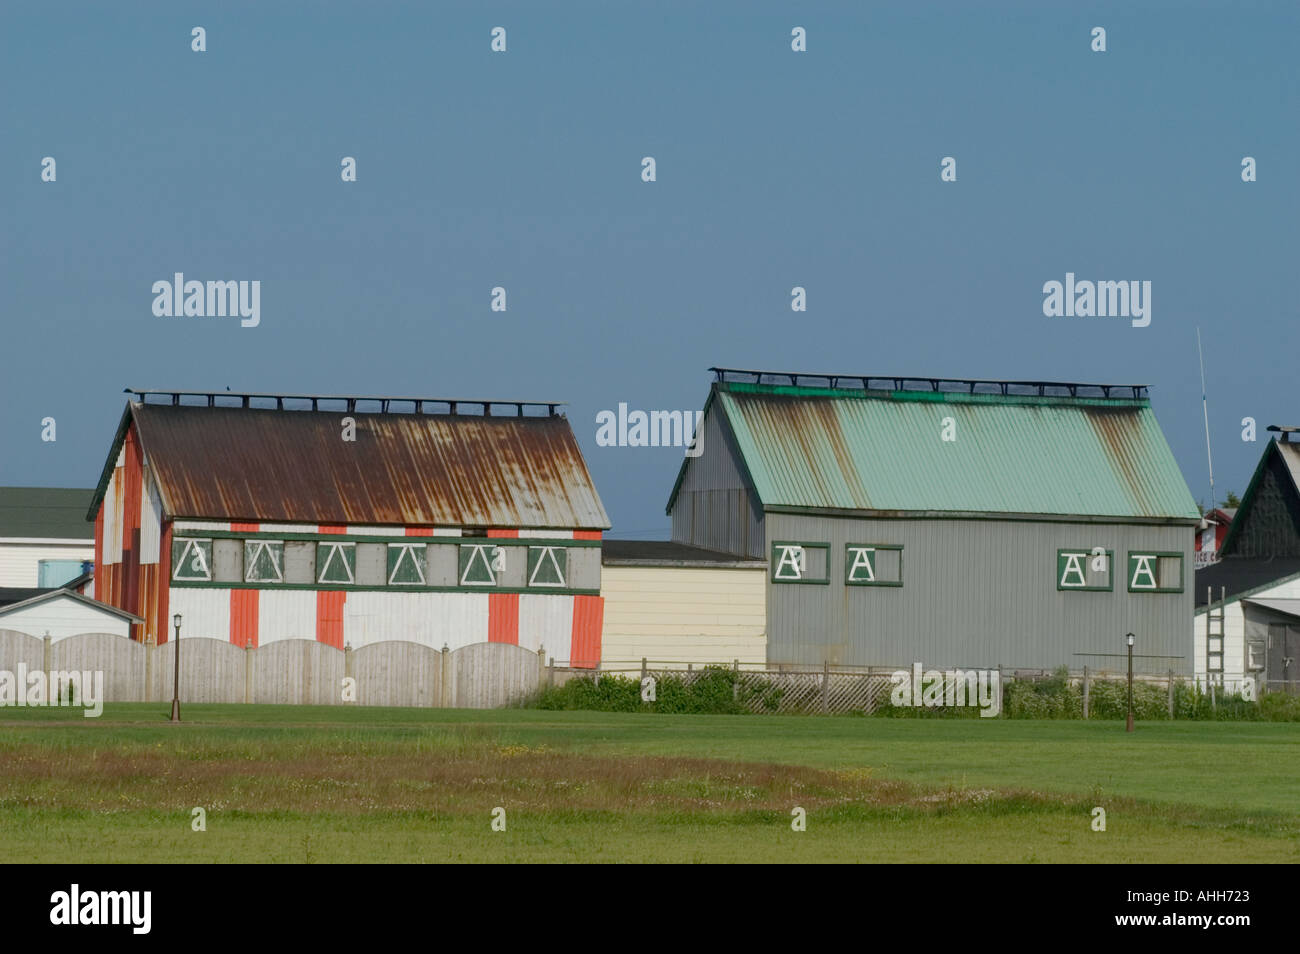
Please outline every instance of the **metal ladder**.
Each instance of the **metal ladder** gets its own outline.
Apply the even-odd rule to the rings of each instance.
[[[1223,687],[1226,605],[1226,587],[1220,587],[1220,597],[1217,614],[1213,597],[1213,587],[1207,587],[1206,640],[1206,675],[1207,685]]]

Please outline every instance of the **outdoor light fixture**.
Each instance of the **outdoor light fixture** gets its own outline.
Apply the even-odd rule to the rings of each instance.
[[[173,618],[175,633],[174,658],[174,691],[170,722],[175,723],[180,723],[179,682],[180,632],[182,621],[182,615],[178,612]]]
[[[1127,717],[1126,732],[1134,732],[1133,699],[1133,649],[1135,641],[1135,635],[1131,632],[1126,635],[1128,666],[1128,680]]]

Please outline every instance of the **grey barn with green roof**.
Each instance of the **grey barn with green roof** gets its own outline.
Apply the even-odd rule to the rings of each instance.
[[[1123,668],[1124,634],[1135,633],[1138,671],[1191,673],[1193,534],[1201,516],[1152,411],[1146,387],[803,374],[713,368],[715,379],[705,405],[696,457],[686,457],[668,502],[674,542],[767,560],[768,664],[949,668]]]

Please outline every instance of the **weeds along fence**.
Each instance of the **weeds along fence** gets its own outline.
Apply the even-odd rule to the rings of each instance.
[[[184,703],[247,703],[494,708],[516,704],[537,694],[546,667],[543,655],[511,644],[477,643],[447,651],[408,641],[384,641],[342,650],[310,639],[290,639],[271,642],[259,648],[241,648],[219,639],[187,637],[180,639],[179,699]],[[0,671],[38,673],[48,680],[53,673],[104,673],[104,702],[168,701],[173,696],[176,641],[157,646],[110,634],[86,633],[55,640],[0,629]]]
[[[598,671],[548,664],[543,688],[561,687],[573,679],[588,679],[598,687],[601,679],[617,678],[639,682],[649,675],[659,683],[667,678],[683,688],[699,685],[702,680],[716,680],[721,670],[730,686],[734,710],[775,714],[819,714],[874,713],[891,708],[891,696],[897,684],[895,672],[911,672],[911,666],[832,668],[828,663],[818,668],[745,666],[738,661],[702,665],[642,659],[639,663],[603,663]],[[1113,716],[1118,697],[1126,694],[1126,673],[1112,670],[1055,670],[996,667],[985,671],[996,673],[1000,708],[1011,694],[1019,710],[1040,710],[1043,717],[1087,718]],[[1200,698],[1190,678],[1169,672],[1134,674],[1135,697],[1145,718],[1191,717],[1189,698]],[[941,687],[937,708],[950,707]]]

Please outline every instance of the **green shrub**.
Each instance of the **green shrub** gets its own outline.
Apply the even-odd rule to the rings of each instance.
[[[1258,705],[1262,719],[1269,721],[1300,721],[1300,695],[1292,695],[1279,692],[1268,692],[1261,696]]]
[[[598,684],[594,676],[584,676],[571,679],[562,686],[544,689],[533,704],[538,708],[555,710],[636,711],[687,714],[740,714],[750,712],[749,701],[756,698],[765,710],[775,710],[781,694],[780,688],[764,683],[754,686],[738,679],[738,674],[724,666],[709,666],[689,678],[683,675],[670,674],[656,677],[655,702],[642,702],[640,678],[617,675],[601,675]]]
[[[640,678],[620,675],[582,676],[571,679],[562,686],[546,688],[526,704],[540,709],[695,714],[738,714],[777,711],[784,689],[769,680],[749,674],[742,675],[725,666],[709,666],[687,678],[685,674],[664,674],[656,677],[656,701],[641,702]],[[1264,694],[1259,701],[1247,701],[1236,693],[1217,693],[1213,707],[1209,695],[1188,682],[1174,685],[1174,718],[1181,720],[1248,721],[1300,721],[1300,697],[1276,692]],[[1082,685],[1072,682],[1064,665],[1045,678],[1021,678],[1003,683],[1001,717],[1015,719],[1082,719],[1083,710]],[[1089,718],[1099,720],[1124,720],[1127,713],[1127,680],[1092,680],[1089,695]],[[893,706],[887,693],[871,715],[887,718],[980,718],[979,706]],[[1134,717],[1140,721],[1168,721],[1168,686],[1135,681],[1133,688]]]

